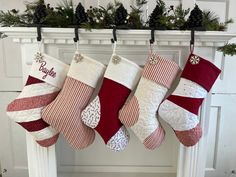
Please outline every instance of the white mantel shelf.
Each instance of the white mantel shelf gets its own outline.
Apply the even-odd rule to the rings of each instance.
[[[227,41],[234,37],[236,37],[236,33],[232,33],[217,31],[195,31],[195,46],[212,47],[216,47],[224,45]],[[189,46],[190,36],[190,31],[183,31],[167,30],[161,31],[155,30],[155,37],[156,43],[160,46]],[[73,28],[42,28],[42,37],[44,40],[44,44],[73,44],[74,30]],[[103,45],[110,45],[112,36],[112,29],[94,29],[90,31],[83,29],[79,29],[80,44]],[[145,45],[149,44],[150,34],[150,30],[119,30],[118,28],[117,32],[118,44],[127,45]],[[33,43],[37,42],[36,39],[37,32],[36,28],[32,27],[0,27],[0,32],[1,32],[14,39],[14,42],[23,43]]]

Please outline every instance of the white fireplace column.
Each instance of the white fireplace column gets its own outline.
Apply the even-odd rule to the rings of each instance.
[[[189,148],[187,148],[179,144],[179,153],[177,163],[177,177],[204,177],[206,157],[206,150],[209,125],[209,108],[211,104],[211,92],[204,102],[200,113],[201,123],[204,133],[202,138],[196,146]],[[40,147],[32,138],[29,134],[26,134],[29,177],[57,177],[57,163],[56,159],[55,146],[47,148]],[[173,56],[173,59],[183,68],[189,52],[190,31],[155,31],[155,49],[162,55]],[[23,77],[23,81],[25,81],[33,58],[38,49],[38,44],[36,40],[36,28],[22,28],[0,28],[0,31],[4,33],[9,37],[13,38],[13,41],[19,43],[21,47],[21,54]],[[74,29],[68,28],[42,28],[42,35],[43,41],[42,50],[43,50],[50,55],[60,58],[60,56],[67,52],[72,54],[74,50],[74,44],[73,40],[74,34]],[[150,36],[150,30],[117,30],[118,45],[117,52],[121,54],[127,55],[132,52],[138,55],[146,56],[148,52],[148,48]],[[112,30],[108,29],[102,30],[92,30],[92,32],[83,30],[79,30],[79,46],[82,52],[91,54],[92,55],[103,55],[103,53],[111,53],[111,46]],[[232,34],[225,32],[195,32],[195,53],[212,60],[214,63],[215,52],[217,47],[225,44],[227,41],[236,36],[236,34]],[[144,62],[145,58],[141,59],[137,59],[136,63],[142,65]],[[104,59],[101,57],[101,62],[106,63],[109,58]],[[64,61],[65,62],[69,63],[69,59]],[[92,52],[97,49],[97,53]],[[125,172],[125,168],[123,168],[123,172]],[[155,172],[155,168],[151,168]]]

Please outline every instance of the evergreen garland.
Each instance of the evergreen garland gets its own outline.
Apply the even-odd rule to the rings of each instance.
[[[210,30],[223,31],[227,29],[228,24],[233,23],[232,18],[223,23],[220,22],[218,16],[213,13],[215,12],[207,11],[202,11],[196,4],[193,10],[192,10],[188,19],[185,18],[189,13],[191,9],[183,9],[182,4],[176,7],[172,6],[168,7],[167,8],[163,0],[157,0],[156,5],[147,22],[144,22],[142,17],[143,11],[143,7],[147,2],[147,0],[136,0],[136,4],[131,7],[131,11],[128,13],[121,2],[115,0],[114,3],[110,3],[105,7],[91,7],[86,11],[81,3],[78,4],[75,10],[72,0],[59,0],[62,2],[56,7],[50,7],[50,4],[45,4],[45,0],[37,0],[32,3],[26,3],[26,10],[22,13],[15,9],[9,10],[5,12],[0,10],[0,26],[32,26],[39,25],[50,27],[71,27],[78,26],[82,28],[89,29],[95,28],[100,29],[118,27],[116,28],[129,29],[145,29],[149,28],[154,29],[182,30],[186,30],[194,28]]]
[[[225,31],[227,28],[228,24],[233,23],[233,20],[231,19],[227,20],[226,22],[222,23],[219,22],[219,18],[215,13],[208,10],[204,10],[206,11],[203,11],[203,26],[207,29],[205,30],[214,31]]]

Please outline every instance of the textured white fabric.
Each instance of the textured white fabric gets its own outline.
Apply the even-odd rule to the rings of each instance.
[[[128,60],[123,57],[119,56],[120,60],[118,63],[113,63],[113,59],[114,55],[112,55],[104,76],[105,77],[121,84],[132,90],[135,87],[139,80],[141,76],[141,72],[143,70],[136,64],[135,63]]]
[[[16,122],[28,122],[37,120],[41,118],[41,112],[44,107],[42,107],[33,109],[18,111],[6,112],[6,113],[10,118]]]
[[[198,122],[199,124],[198,116],[186,110],[179,106],[168,100],[165,100],[160,106],[158,113],[159,113],[160,117],[164,120],[169,124],[170,124],[173,129],[179,131],[189,130],[197,126]]]
[[[125,127],[123,126],[122,126],[115,135],[113,135],[109,141],[108,141],[106,146],[112,150],[115,151],[119,151],[124,150],[127,145],[129,141],[129,134]]]
[[[142,142],[152,133],[159,127],[159,123],[156,116],[156,112],[167,91],[167,88],[163,86],[159,85],[153,81],[147,79],[143,77],[142,77],[140,81],[134,96],[137,98],[139,105],[139,117],[137,122],[131,128]]]
[[[34,138],[36,141],[40,141],[45,140],[51,138],[57,134],[59,133],[55,130],[55,129],[50,126],[48,127],[38,131],[32,132],[29,133],[34,137]]]
[[[58,88],[62,88],[63,85],[68,71],[69,67],[68,65],[44,53],[41,55],[43,56],[43,60],[42,61],[38,61],[34,60],[30,71],[29,75],[44,81]],[[50,76],[49,72],[50,70],[50,73],[56,73],[52,76]]]
[[[34,84],[25,86],[20,94],[17,98],[18,99],[22,98],[31,97],[42,95],[53,93],[60,90],[60,89],[56,87],[46,83],[36,83],[38,84]]]
[[[173,93],[172,94],[172,95],[176,95],[181,96],[195,98],[205,98],[208,92],[202,87],[198,84],[194,82],[193,82],[190,80],[183,78],[181,78],[179,83],[177,87]]]
[[[92,128],[95,128],[98,124],[100,120],[100,101],[98,96],[96,96],[96,98],[82,111],[81,116],[83,123],[88,126]]]
[[[69,68],[68,76],[73,78],[94,88],[96,87],[97,83],[103,74],[105,70],[105,65],[89,57],[82,54],[81,53],[82,59],[82,60],[78,62],[73,59],[71,63],[70,70]]]

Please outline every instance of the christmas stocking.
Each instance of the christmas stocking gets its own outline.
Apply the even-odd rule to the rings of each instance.
[[[114,54],[111,59],[108,65],[101,88],[98,95],[86,108],[82,113],[82,119],[85,124],[90,127],[93,128],[100,134],[107,146],[109,148],[115,151],[119,151],[124,149],[127,145],[129,140],[129,135],[126,129],[121,123],[118,118],[118,113],[121,108],[129,95],[131,91],[136,85],[140,77],[141,70],[139,66],[132,62],[124,58]]]
[[[204,99],[207,95],[214,83],[220,73],[220,71],[215,65],[208,61],[196,55],[191,54],[188,59],[184,69],[181,75],[181,79],[177,87],[173,93],[160,105],[159,112],[160,117],[166,121],[174,130],[177,137],[183,145],[188,146],[193,146],[198,142],[202,135],[202,133],[198,118],[199,107],[200,107]]]
[[[41,119],[41,112],[43,108],[55,99],[63,85],[68,71],[69,66],[56,59],[45,54],[38,53],[35,60],[32,65],[26,84],[19,96],[12,102],[8,105],[7,110],[7,115],[12,119],[19,124],[29,132],[30,132],[35,139],[38,144],[42,146],[47,147],[55,144],[58,138],[58,132]]]
[[[164,139],[165,133],[163,129],[159,123],[156,116],[156,112],[159,105],[163,99],[171,85],[177,74],[179,70],[178,65],[174,62],[170,60],[161,57],[157,55],[153,54],[149,58],[144,68],[142,76],[134,95],[128,103],[123,106],[119,113],[119,118],[123,124],[131,128],[143,144],[149,149],[153,149],[157,147],[161,144]]]
[[[84,55],[80,54],[77,51],[69,69],[65,83],[60,93],[55,100],[44,109],[42,113],[42,117],[46,122],[50,124],[58,130],[64,136],[67,141],[73,148],[78,149],[82,149],[88,146],[93,143],[95,136],[94,130],[84,125],[82,121],[80,116],[81,112],[87,104],[99,80],[103,74],[105,69],[104,65]]]

